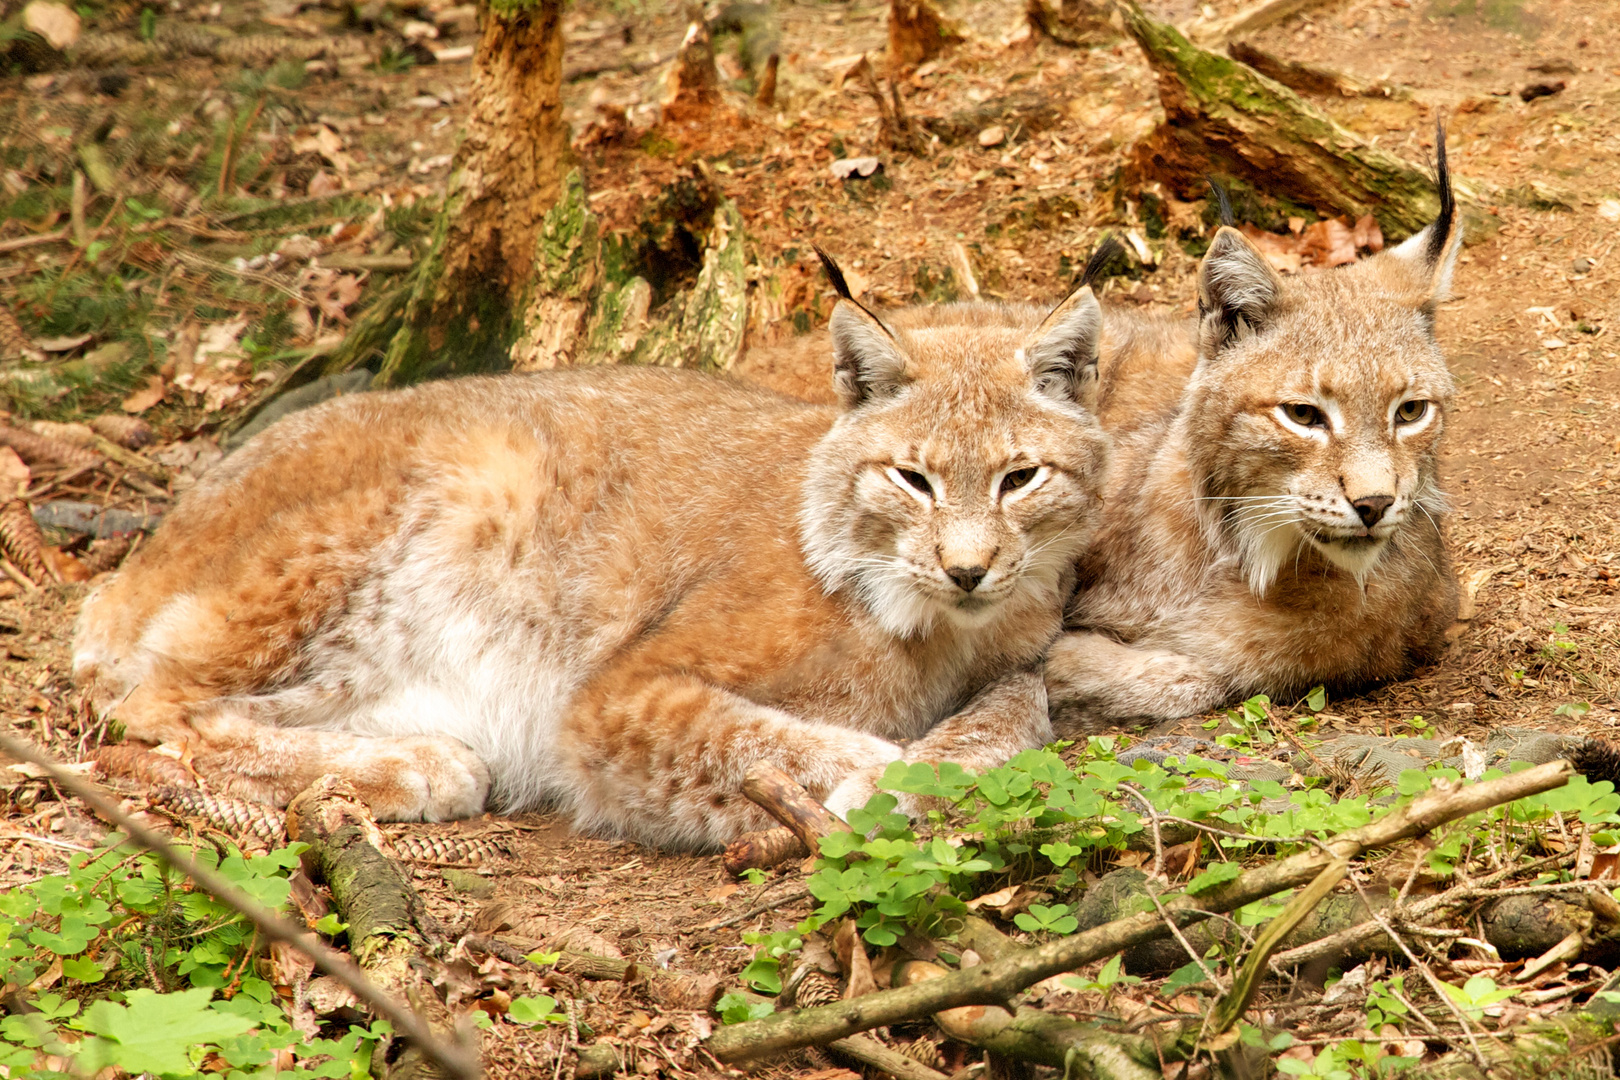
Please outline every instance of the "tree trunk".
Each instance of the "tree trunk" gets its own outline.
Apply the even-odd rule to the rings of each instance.
[[[561,108],[562,49],[561,0],[495,0],[485,8],[472,88],[473,107],[428,254],[396,292],[379,294],[323,369],[329,375],[361,366],[376,368],[375,388],[452,375],[622,361],[724,370],[739,356],[748,322],[749,260],[742,218],[700,165],[676,183],[626,231],[606,235],[590,208],[582,174],[573,158]],[[707,29],[698,21],[670,72],[664,124],[677,140],[683,128],[715,122],[709,113],[723,110]]]
[[[471,93],[472,107],[429,256],[422,261],[378,374],[380,384],[411,382],[425,377],[505,369],[534,276],[536,243],[544,221],[562,193],[572,159],[561,100],[563,43],[561,0],[504,0],[484,6]]]

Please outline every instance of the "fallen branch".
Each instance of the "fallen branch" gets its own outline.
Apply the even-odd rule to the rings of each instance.
[[[857,1061],[895,1077],[899,1080],[946,1080],[945,1074],[927,1066],[885,1045],[874,1038],[864,1035],[855,1035],[830,1043],[831,1048]]]
[[[762,761],[750,766],[743,783],[743,794],[785,826],[748,834],[727,847],[724,857],[725,868],[736,876],[751,868],[767,868],[792,859],[802,859],[817,851],[819,838],[832,832],[849,831],[849,826],[837,818],[786,773],[771,763]]]
[[[795,1013],[785,1013],[720,1029],[707,1041],[706,1049],[722,1062],[737,1062],[831,1040],[879,1026],[907,1021],[959,1006],[999,1004],[1038,981],[1169,933],[1157,912],[1135,915],[940,978]],[[1164,904],[1169,915],[1189,924],[1310,882],[1332,863],[1423,834],[1446,822],[1564,785],[1574,773],[1569,761],[1556,761],[1470,787],[1437,781],[1434,789],[1367,825],[1338,835],[1315,849],[1245,872],[1232,881],[1199,894],[1170,897]]]
[[[215,871],[205,867],[126,814],[94,784],[73,773],[54,760],[6,734],[0,733],[0,751],[43,768],[57,784],[69,791],[167,865],[192,880],[198,887],[251,921],[266,941],[283,943],[304,954],[399,1031],[427,1057],[454,1077],[475,1080],[482,1074],[476,1058],[438,1038],[417,1015],[384,992],[351,961],[317,940],[313,935],[264,907]]]
[[[1253,33],[1315,6],[1319,6],[1325,0],[1258,0],[1226,18],[1203,23],[1195,23],[1189,29],[1189,36],[1203,44],[1216,46],[1236,34]]]
[[[334,908],[348,924],[350,951],[364,971],[390,992],[414,1003],[434,1028],[451,1034],[455,1028],[449,1011],[420,969],[419,959],[430,950],[418,914],[422,904],[404,871],[382,850],[386,842],[366,805],[348,782],[330,774],[319,779],[289,802],[285,819],[288,836],[309,846],[302,856],[305,866],[330,887]],[[420,1046],[411,1046],[393,1066],[391,1076],[428,1075]]]

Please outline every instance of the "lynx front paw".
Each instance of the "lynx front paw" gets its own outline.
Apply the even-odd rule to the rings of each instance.
[[[885,772],[886,766],[863,769],[851,774],[829,794],[824,805],[834,814],[847,821],[850,810],[863,808],[878,791],[877,782]],[[892,792],[897,801],[896,811],[914,818],[919,816],[920,808],[917,797],[908,793]]]
[[[458,741],[443,738],[417,737],[387,740],[377,757],[367,763],[359,788],[378,821],[448,821],[476,816],[484,810],[490,782],[488,769],[484,762]]]

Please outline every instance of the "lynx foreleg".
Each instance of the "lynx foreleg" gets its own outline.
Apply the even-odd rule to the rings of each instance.
[[[1021,751],[1045,745],[1053,739],[1053,730],[1048,718],[1047,693],[1040,671],[1034,669],[1005,676],[982,689],[963,709],[940,722],[920,738],[905,746],[904,762],[953,762],[975,771],[1000,766]],[[884,765],[851,776],[827,798],[827,808],[844,817],[850,809],[864,806],[874,793]],[[930,808],[919,796],[901,793],[897,809],[914,817]]]
[[[1230,684],[1194,657],[1169,651],[1135,648],[1091,631],[1064,634],[1049,650],[1045,663],[1045,680],[1054,730],[1063,738],[1098,734],[1133,721],[1174,719],[1203,712],[1224,702],[1230,694]]]
[[[568,719],[559,750],[563,759],[560,784],[581,828],[620,834],[666,848],[714,848],[774,822],[742,794],[743,779],[751,764],[770,761],[821,800],[851,774],[901,758],[900,746],[857,730],[804,720],[692,677],[660,675],[586,691]]]

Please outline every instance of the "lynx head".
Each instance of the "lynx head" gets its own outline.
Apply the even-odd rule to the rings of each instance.
[[[1200,269],[1199,363],[1188,388],[1180,421],[1207,526],[1235,538],[1249,585],[1259,595],[1308,547],[1362,581],[1401,532],[1446,508],[1436,475],[1437,453],[1453,383],[1434,335],[1435,308],[1446,299],[1461,239],[1440,131],[1438,159],[1441,214],[1429,226],[1399,246],[1356,264],[1283,282],[1239,231],[1225,226],[1217,233]]]
[[[983,627],[1032,600],[1059,609],[1061,583],[1088,536],[1096,512],[1106,455],[1106,439],[1089,410],[1102,312],[1089,287],[1083,286],[1050,313],[1027,307],[975,304],[927,309],[888,325],[844,293],[831,318],[834,382],[845,410],[811,456],[800,515],[800,537],[811,569],[829,591],[850,588],[888,631],[907,638],[927,632],[941,619],[965,628]],[[835,287],[843,280],[827,259]]]

